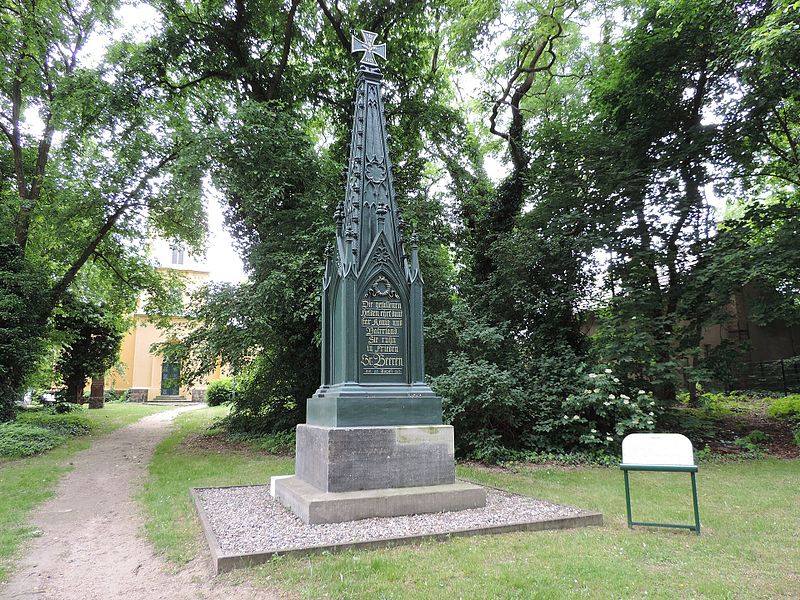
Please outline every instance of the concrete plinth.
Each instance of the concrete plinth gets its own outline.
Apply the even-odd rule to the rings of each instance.
[[[296,477],[278,478],[272,483],[276,498],[307,524],[337,523],[376,517],[388,517],[415,514],[455,511],[483,507],[486,503],[486,490],[479,486],[461,482],[441,485],[354,491],[334,493],[322,491]]]
[[[341,492],[376,489],[429,486],[453,484],[455,480],[453,427],[446,426],[348,427],[323,427],[303,424],[297,426],[296,461],[296,477],[324,492]]]
[[[453,427],[444,425],[332,427],[303,424],[297,426],[296,476],[272,478],[271,494],[308,524],[345,522],[359,519],[452,511],[483,507],[486,503],[485,488],[455,481]]]

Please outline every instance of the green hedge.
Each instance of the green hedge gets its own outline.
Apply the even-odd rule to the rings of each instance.
[[[800,417],[800,394],[794,394],[774,400],[767,411],[768,416],[776,418],[785,418]]]
[[[130,391],[128,390],[119,391],[114,389],[105,389],[104,392],[104,402],[115,402],[124,403],[130,401]]]

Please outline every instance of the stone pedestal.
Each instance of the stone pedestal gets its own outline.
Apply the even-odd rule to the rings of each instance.
[[[90,392],[88,407],[91,409],[99,409],[104,407],[104,399],[105,383],[103,377],[92,378]]]
[[[305,424],[297,427],[296,475],[292,477],[275,478],[272,483],[275,497],[307,523],[334,523],[367,518],[461,510],[486,506],[486,493],[482,487],[456,481],[453,451],[453,427],[441,425],[430,426],[324,427]]]

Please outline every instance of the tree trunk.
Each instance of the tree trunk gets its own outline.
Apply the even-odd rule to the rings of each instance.
[[[699,407],[698,396],[697,391],[697,384],[691,380],[688,385],[689,395],[689,401],[688,405],[693,408]]]
[[[104,407],[104,380],[103,376],[92,378],[88,409],[99,409]]]
[[[67,389],[66,398],[68,402],[76,404],[83,404],[83,391],[85,387],[85,379],[75,377],[66,381]]]

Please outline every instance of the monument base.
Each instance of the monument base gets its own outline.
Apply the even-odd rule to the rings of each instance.
[[[376,517],[390,517],[415,514],[456,511],[484,507],[486,503],[486,490],[480,486],[461,482],[443,485],[336,492],[324,492],[294,476],[275,479],[272,483],[276,499],[293,512],[306,524],[338,523]]]
[[[446,425],[353,427],[323,427],[301,423],[296,429],[296,476],[323,492],[343,492],[363,490],[441,485],[455,483],[454,447],[454,427]]]
[[[321,386],[307,402],[307,415],[306,422],[310,425],[336,427],[424,425],[442,425],[442,400],[424,383],[405,384],[397,383],[361,383],[348,382]],[[365,410],[365,406],[369,406],[369,410]]]
[[[331,427],[303,424],[297,426],[296,469],[294,476],[272,478],[271,494],[308,524],[345,522],[375,517],[389,517],[423,513],[445,512],[484,507],[486,503],[486,492],[483,487],[455,481],[453,426],[444,425]]]

